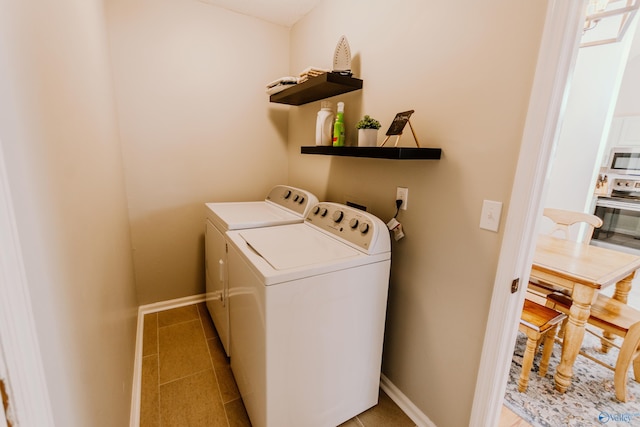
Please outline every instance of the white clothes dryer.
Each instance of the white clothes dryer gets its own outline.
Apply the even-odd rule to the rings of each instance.
[[[258,427],[336,426],[375,405],[378,397],[390,267],[390,241],[387,227],[381,220],[370,214],[344,205],[323,202],[315,206],[302,223],[265,228],[233,231],[227,232],[229,247],[228,257],[231,340],[231,367],[252,425]]]
[[[206,277],[206,304],[226,353],[230,357],[229,330],[228,294],[226,259],[226,242],[224,233],[229,230],[233,230],[280,225],[284,224],[301,223],[312,206],[316,205],[318,201],[317,197],[308,191],[285,185],[276,185],[269,193],[264,201],[234,202],[206,203],[205,253]]]

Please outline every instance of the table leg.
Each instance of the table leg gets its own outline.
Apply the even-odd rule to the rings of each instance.
[[[561,361],[556,370],[555,379],[555,387],[559,392],[564,393],[571,383],[571,379],[573,375],[573,366],[579,352],[585,332],[585,326],[590,314],[590,308],[595,294],[593,288],[576,283],[574,287],[572,296],[573,300],[565,330],[562,350]]]
[[[628,296],[632,286],[632,281],[635,275],[635,272],[630,275],[616,283],[615,291],[613,295],[613,299],[615,299],[626,304],[628,299]]]
[[[616,283],[615,290],[612,298],[617,300],[626,304],[628,300],[628,296],[632,286],[632,281],[635,275],[635,271],[632,274],[623,279]],[[601,353],[608,353],[612,345],[606,340],[601,340]],[[605,332],[603,334],[605,338],[611,341],[615,340],[615,335]]]

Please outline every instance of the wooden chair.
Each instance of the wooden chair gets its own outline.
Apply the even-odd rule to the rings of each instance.
[[[526,349],[523,355],[522,370],[518,383],[518,391],[525,392],[528,385],[530,372],[533,364],[533,360],[540,340],[544,337],[544,344],[542,356],[540,364],[539,375],[544,377],[548,369],[549,360],[552,352],[557,326],[566,316],[566,315],[537,303],[528,299],[525,299],[520,321],[519,330],[524,333],[527,337]]]
[[[562,238],[566,239],[570,239],[570,227],[580,224],[587,224],[587,229],[582,243],[589,244],[593,234],[594,229],[602,226],[603,221],[597,216],[581,212],[557,209],[553,208],[544,208],[543,215],[554,222],[554,226],[549,235],[559,237],[558,234],[562,234]],[[552,292],[558,292],[562,293],[566,290],[556,288],[549,284],[534,281],[530,281],[528,286],[530,291],[539,297],[544,298]]]
[[[594,228],[602,227],[603,221],[597,216],[581,212],[564,210],[551,208],[545,208],[542,215],[554,221],[555,225],[549,235],[554,235],[558,232],[564,233],[564,239],[568,239],[570,235],[570,227],[576,224],[586,223],[588,226],[587,231],[584,237],[583,243],[589,244],[593,234]]]
[[[612,298],[598,294],[596,301],[591,307],[591,312],[588,323],[602,330],[606,333],[621,337],[623,341],[621,347],[609,340],[609,344],[618,348],[619,353],[614,367],[580,350],[580,354],[614,371],[614,382],[616,398],[623,402],[627,402],[627,372],[632,361],[633,363],[635,380],[640,383],[640,361],[638,347],[640,343],[640,311]],[[572,302],[570,298],[562,294],[554,293],[548,296],[546,306],[568,314]],[[588,332],[597,336],[602,340],[607,340],[607,338],[587,329]]]

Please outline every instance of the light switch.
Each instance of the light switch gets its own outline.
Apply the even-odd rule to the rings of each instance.
[[[484,200],[482,210],[480,222],[480,228],[485,229],[491,231],[497,232],[499,228],[500,219],[502,207],[502,202],[493,201],[489,200]]]

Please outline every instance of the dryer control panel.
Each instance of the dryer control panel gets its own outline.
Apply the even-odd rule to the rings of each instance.
[[[306,215],[311,207],[318,203],[317,197],[308,191],[285,185],[278,185],[272,188],[265,200],[290,210],[302,216]]]
[[[313,225],[321,230],[334,236],[338,237],[351,245],[369,254],[384,252],[390,250],[390,246],[388,233],[381,233],[380,230],[387,229],[380,219],[364,211],[341,204],[326,202],[321,202],[312,207],[310,211],[305,218],[305,222]]]

